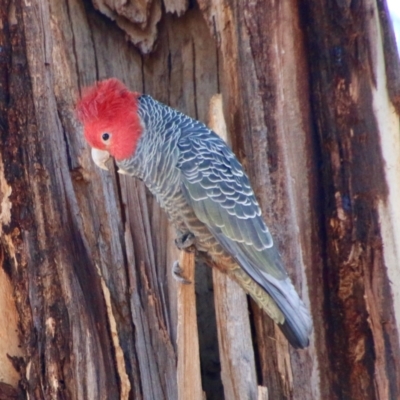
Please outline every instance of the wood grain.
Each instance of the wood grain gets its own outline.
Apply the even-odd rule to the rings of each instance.
[[[177,315],[178,320],[177,335],[178,358],[177,369],[178,395],[178,400],[192,399],[195,400],[203,400],[203,394],[201,380],[198,331],[196,307],[195,280],[195,254],[181,251],[179,258],[179,264],[184,278],[191,282],[190,284],[178,284],[178,289],[177,304],[178,308]]]
[[[198,0],[198,4],[182,1],[116,1],[93,2],[77,0],[0,0],[0,208],[2,269],[8,284],[7,307],[15,322],[0,326],[0,337],[10,336],[8,329],[17,324],[22,356],[5,365],[12,379],[0,383],[1,396],[47,399],[177,399],[183,379],[177,379],[177,287],[170,274],[174,236],[164,214],[141,182],[117,175],[112,164],[108,173],[95,167],[72,109],[84,86],[113,75],[124,81],[131,89],[147,93],[201,121],[207,121],[210,97],[222,93],[224,113],[233,149],[247,170],[264,214],[295,286],[312,311],[314,331],[309,350],[291,350],[277,328],[251,301],[248,310],[231,283],[216,275],[216,301],[213,296],[210,274],[202,274],[201,318],[196,321],[202,338],[199,351],[202,389],[210,400],[222,399],[221,380],[226,386],[225,398],[268,395],[272,399],[396,399],[400,397],[399,364],[400,299],[399,170],[398,62],[385,4],[380,0],[363,2],[279,1]],[[133,30],[129,39],[117,23],[122,21]],[[218,313],[220,342],[218,350],[214,321]]]
[[[142,53],[148,54],[153,50],[158,34],[158,30],[157,25],[161,18],[161,0],[155,0],[127,1],[111,0],[93,0],[93,6],[113,21],[125,32],[128,39],[140,49]],[[177,3],[175,7],[171,4],[171,8],[182,13],[185,9]]]

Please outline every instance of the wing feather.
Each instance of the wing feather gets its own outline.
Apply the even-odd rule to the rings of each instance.
[[[261,216],[261,212],[247,176],[236,158],[219,137],[202,126],[195,128],[192,125],[190,135],[182,135],[178,145],[181,151],[178,166],[182,175],[182,188],[185,196],[193,208],[198,218],[210,228],[217,228],[220,233],[216,238],[220,241],[221,245],[234,256],[249,275],[265,288],[265,279],[260,272],[269,274],[276,279],[283,280],[287,278],[287,274],[280,261],[273,246],[273,239]]]
[[[197,145],[190,155],[190,147],[185,143],[186,153],[181,157],[177,166],[182,172],[182,190],[188,202],[192,207],[200,221],[206,224],[213,235],[219,242],[223,248],[233,256],[246,273],[270,295],[284,315],[284,322],[278,321],[282,330],[292,345],[297,348],[303,348],[309,345],[309,336],[312,324],[308,311],[299,297],[284,268],[279,254],[273,243],[272,237],[261,216],[261,212],[247,177],[233,155],[225,146],[220,138],[213,134],[211,139],[205,140],[202,147]],[[190,141],[190,136],[181,140],[186,142]],[[209,137],[211,132],[206,132]],[[271,318],[276,314],[271,313]]]
[[[221,246],[235,258],[241,268],[234,271],[238,279],[264,310],[274,318],[294,347],[305,347],[308,343],[308,338],[311,328],[311,319],[304,305],[298,296],[282,264],[281,259],[266,225],[261,216],[261,212],[248,179],[236,157],[218,136],[201,123],[155,101],[148,96],[141,96],[141,104],[145,111],[148,104],[151,112],[143,112],[141,116],[147,128],[158,134],[162,131],[165,138],[169,140],[168,145],[174,145],[173,154],[178,156],[176,167],[180,172],[181,187],[187,201],[192,207],[198,219],[205,224]],[[168,175],[162,183],[168,185]],[[270,295],[263,296],[261,288]],[[158,153],[158,157],[165,156]]]

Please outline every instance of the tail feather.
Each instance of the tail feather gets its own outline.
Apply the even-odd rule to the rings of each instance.
[[[257,303],[279,326],[291,344],[297,348],[303,348],[308,346],[312,325],[311,316],[296,291],[289,277],[283,272],[283,266],[278,251],[274,246],[261,252],[256,251],[253,246],[248,246],[244,243],[236,242],[223,235],[219,229],[208,227],[210,231],[226,251],[231,254],[242,268],[228,269],[229,273]],[[262,262],[262,268],[258,267]]]
[[[309,344],[309,337],[312,327],[312,323],[310,315],[302,300],[301,300],[289,278],[282,280],[275,279],[270,276],[266,279],[262,280],[262,285],[255,282],[243,269],[239,268],[229,271],[229,275],[238,282],[241,286],[256,302],[278,325],[292,346],[296,348],[306,348]]]
[[[286,320],[285,321],[282,325],[278,324],[279,327],[289,342],[294,348],[299,349],[303,349],[309,346],[309,338],[302,335],[301,336],[297,333],[299,333],[298,328],[293,326],[292,321]]]
[[[284,316],[284,322],[278,325],[292,346],[296,348],[306,348],[309,344],[309,338],[312,328],[312,322],[311,317],[306,307],[300,298],[289,278],[288,278],[283,281],[279,281],[269,276],[265,288],[274,300]]]

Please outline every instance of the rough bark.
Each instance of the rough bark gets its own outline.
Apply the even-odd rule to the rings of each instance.
[[[398,171],[398,153],[394,158],[386,152],[388,144],[398,147],[398,118],[389,99],[383,51],[382,30],[379,24],[377,3],[371,1],[350,6],[334,2],[328,10],[320,1],[305,7],[305,22],[314,21],[308,32],[310,55],[319,54],[310,67],[313,107],[322,165],[321,180],[325,251],[323,274],[326,294],[324,316],[327,332],[324,339],[327,349],[327,357],[324,361],[328,372],[330,398],[399,398],[399,370],[394,360],[399,357],[398,280],[391,278],[398,275],[399,262],[398,243],[392,241],[399,233],[398,211],[394,216],[393,197],[398,190],[398,183],[392,180],[394,167]],[[323,27],[330,33],[323,40],[315,33]],[[396,65],[386,65],[389,70],[399,66],[398,59],[390,58]],[[390,214],[394,219],[388,220]],[[345,40],[344,32],[349,39]]]
[[[234,398],[307,399],[394,399],[399,397],[400,263],[400,161],[399,108],[399,64],[384,0],[351,2],[311,0],[260,1],[198,0],[198,4],[181,0],[131,2],[64,0],[0,0],[0,225],[1,229],[0,312],[0,398],[63,399],[177,399],[183,388],[177,374],[179,350],[177,346],[178,304],[185,306],[169,270],[177,254],[174,248],[174,235],[161,210],[140,181],[95,168],[72,109],[84,86],[112,75],[123,80],[131,89],[146,93],[200,120],[207,121],[209,99],[216,93],[222,93],[227,128],[234,150],[245,166],[289,272],[313,316],[314,328],[310,348],[301,351],[291,350],[277,327],[250,300],[248,308],[240,289],[217,276],[214,297],[211,271],[201,264],[196,266],[197,318],[202,386],[208,399]]]

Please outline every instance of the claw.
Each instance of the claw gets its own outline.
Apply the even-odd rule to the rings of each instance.
[[[187,252],[192,253],[195,251],[195,247],[196,239],[194,235],[190,232],[186,232],[188,233],[183,234],[175,239],[175,243],[176,245],[179,250],[183,250]]]
[[[179,264],[179,261],[175,261],[173,264],[172,269],[172,274],[175,280],[180,283],[183,284],[191,284],[192,282],[181,275],[183,271]]]

